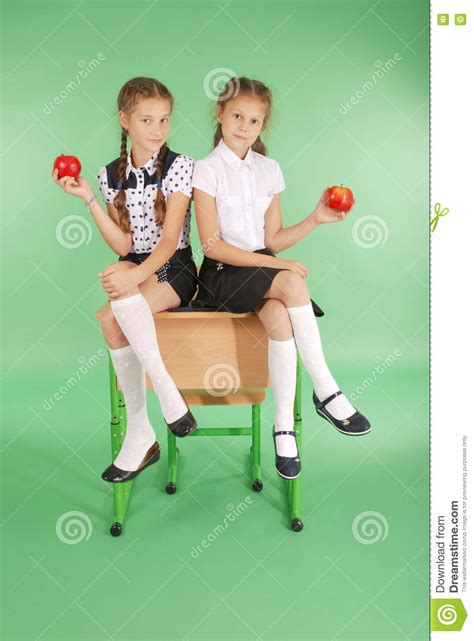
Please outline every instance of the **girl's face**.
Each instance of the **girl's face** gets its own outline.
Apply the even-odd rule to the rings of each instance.
[[[165,143],[170,131],[170,117],[171,105],[169,99],[159,97],[157,98],[146,98],[140,99],[131,112],[127,113],[119,110],[119,117],[122,127],[128,130],[132,142],[132,146],[140,149],[141,152],[146,152],[152,155]]]
[[[243,95],[239,95],[227,101],[223,106],[219,104],[217,105],[216,116],[218,121],[221,125],[224,142],[232,149],[238,152],[245,153],[248,149],[256,140],[263,130],[265,125],[266,107],[264,102],[258,98],[251,96]]]

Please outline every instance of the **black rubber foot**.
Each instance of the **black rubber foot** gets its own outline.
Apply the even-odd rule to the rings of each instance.
[[[122,526],[120,523],[116,522],[111,526],[110,530],[110,534],[115,537],[117,537],[121,535],[122,533]]]
[[[304,526],[304,525],[301,519],[297,518],[294,518],[291,523],[291,528],[293,531],[298,532],[302,530]]]
[[[177,488],[176,489],[176,485],[173,483],[171,482],[167,484],[165,488],[166,492],[171,495],[175,493]]]
[[[253,481],[252,485],[252,489],[256,492],[261,492],[263,488],[263,483],[262,481],[257,479],[258,480]]]

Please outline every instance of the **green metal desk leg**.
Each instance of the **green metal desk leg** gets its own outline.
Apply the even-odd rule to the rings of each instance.
[[[116,374],[112,362],[109,355],[109,375],[111,407],[111,434],[112,456],[114,460],[120,450],[126,434],[126,411],[125,404],[122,392],[118,392]],[[122,527],[124,523],[126,513],[133,481],[123,483],[113,483],[114,501],[114,522],[110,529],[110,533],[114,536],[119,536],[122,532]]]
[[[297,532],[303,530],[303,522],[301,519],[301,473],[296,479],[288,481],[288,486],[289,500],[291,519],[291,529]],[[302,452],[302,427],[301,404],[301,385],[302,369],[301,358],[298,352],[297,359],[297,378],[295,394],[294,409],[294,430],[298,432],[297,440],[300,456]]]
[[[168,482],[165,489],[168,494],[174,494],[176,491],[177,470],[178,466],[178,453],[179,451],[176,445],[176,436],[168,430],[167,434],[168,452]]]
[[[263,490],[263,483],[261,479],[261,434],[260,411],[260,404],[252,405],[252,444],[251,448],[252,460],[252,480],[253,478],[252,488],[254,491],[259,492]]]

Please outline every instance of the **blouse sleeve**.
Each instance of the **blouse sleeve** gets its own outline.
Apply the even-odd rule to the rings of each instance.
[[[211,167],[203,160],[195,162],[193,177],[192,186],[205,192],[214,197],[217,195],[217,178],[215,173]]]
[[[185,194],[188,198],[192,198],[192,179],[194,162],[192,158],[184,155],[180,155],[172,163],[166,175],[165,180],[167,184],[167,193],[171,194],[179,191]]]
[[[286,186],[281,168],[277,161],[275,161],[275,176],[273,189],[272,194],[273,195],[280,192],[284,190]]]
[[[97,177],[99,185],[103,198],[106,203],[113,203],[114,200],[118,192],[119,191],[115,189],[109,188],[107,177],[107,171],[104,165],[100,170],[99,174]]]

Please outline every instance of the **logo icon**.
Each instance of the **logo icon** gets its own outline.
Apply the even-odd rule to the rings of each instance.
[[[449,14],[438,14],[437,17],[437,24],[440,25],[449,25]]]
[[[431,599],[431,631],[460,631],[467,617],[467,613],[461,599]]]
[[[466,14],[455,14],[455,25],[465,25],[466,23]]]

